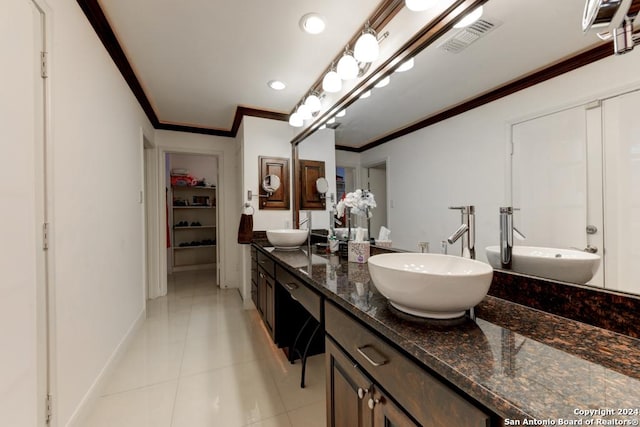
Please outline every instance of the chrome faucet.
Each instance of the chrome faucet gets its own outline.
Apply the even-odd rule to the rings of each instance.
[[[513,242],[514,233],[519,236],[522,240],[526,237],[516,229],[513,224],[513,214],[514,208],[510,207],[499,207],[500,217],[500,258],[502,269],[510,269],[512,264]]]
[[[306,224],[307,226],[308,233],[307,234],[307,247],[308,251],[307,253],[308,257],[311,257],[312,253],[311,252],[311,233],[312,223],[311,216],[312,212],[309,210],[310,211],[306,211],[306,217],[305,219],[300,221],[298,225],[302,225]]]
[[[467,258],[475,259],[475,207],[471,205],[470,206],[450,207],[448,208],[461,211],[461,225],[447,240],[448,244],[453,244],[462,237],[462,245],[461,256]]]

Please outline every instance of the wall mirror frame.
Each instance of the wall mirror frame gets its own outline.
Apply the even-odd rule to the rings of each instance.
[[[442,114],[426,118],[418,123],[382,136],[375,142],[379,145],[464,112],[491,102],[570,71],[577,69],[592,62],[611,56],[613,52],[613,47],[611,43],[598,43],[597,39],[592,38],[592,47],[576,53],[557,62],[546,68],[539,69],[518,79],[505,84],[456,106],[452,111],[447,111]],[[361,94],[370,88],[378,81],[392,72],[395,67],[407,58],[412,57],[432,44],[454,25],[449,20],[449,26],[444,25],[439,28],[444,31],[435,31],[436,26],[431,26],[431,37],[427,37],[428,30],[422,34],[421,44],[415,38],[405,44],[401,50],[383,66],[371,75],[367,81],[360,84],[331,107],[327,111],[338,111],[356,102]],[[292,148],[293,158],[297,160],[297,146],[317,130],[322,119],[318,119],[292,139]],[[337,147],[346,151],[362,152],[374,147],[368,147],[362,150],[345,147]],[[465,3],[468,9],[472,9],[486,2],[474,2],[473,4]],[[635,2],[631,10],[640,8],[640,2]],[[497,211],[484,213],[488,216],[497,216]],[[298,217],[298,210],[294,208],[294,222]],[[577,28],[579,32],[579,15],[576,15]]]

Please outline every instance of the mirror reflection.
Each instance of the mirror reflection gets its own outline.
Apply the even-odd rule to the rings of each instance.
[[[551,255],[569,258],[558,250],[581,254],[597,253],[601,260],[588,284],[640,295],[640,192],[640,149],[633,136],[640,134],[640,126],[632,115],[640,106],[639,54],[635,51],[623,56],[609,56],[469,110],[440,120],[438,114],[517,78],[594,46],[599,40],[592,34],[583,34],[580,24],[584,3],[580,1],[558,2],[547,0],[536,2],[489,0],[481,19],[493,25],[462,49],[452,53],[450,47],[463,30],[453,29],[415,57],[413,70],[393,74],[389,86],[373,89],[371,96],[350,106],[345,117],[337,119],[335,129],[320,130],[299,145],[306,150],[318,134],[335,135],[336,197],[358,188],[368,188],[371,171],[384,164],[385,202],[374,189],[378,205],[375,220],[384,205],[386,217],[370,229],[375,238],[380,225],[389,228],[394,247],[419,252],[419,243],[428,242],[432,252],[461,253],[461,241],[442,245],[461,224],[459,217],[447,209],[451,206],[475,206],[475,239],[476,259],[488,261],[487,247],[500,245],[500,207],[514,207],[513,224],[526,238],[514,238],[513,248],[557,248]],[[417,129],[400,130],[431,116],[433,124]],[[534,22],[544,22],[546,31],[529,31]]]
[[[281,184],[280,179],[277,175],[270,174],[264,177],[262,181],[262,187],[269,196],[275,192],[279,189]]]

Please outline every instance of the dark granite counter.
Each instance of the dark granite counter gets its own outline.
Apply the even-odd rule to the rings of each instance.
[[[563,425],[558,420],[578,420],[573,425],[638,425],[636,420],[640,419],[640,340],[489,296],[477,306],[475,321],[468,318],[449,321],[433,321],[406,315],[391,307],[370,281],[367,264],[348,263],[335,256],[314,255],[311,266],[302,251],[280,251],[258,245],[258,249],[269,254],[291,272],[320,293],[328,300],[343,308],[429,370],[504,419],[506,425],[527,425],[516,421],[511,424],[506,420],[552,420],[544,424],[529,425]]]

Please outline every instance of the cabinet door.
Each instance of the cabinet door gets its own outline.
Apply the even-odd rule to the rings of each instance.
[[[369,408],[373,408],[373,425],[376,427],[417,427],[418,425],[390,399],[379,390],[375,390],[372,394],[368,401]]]
[[[266,290],[267,278],[264,272],[259,271],[257,295],[258,301],[257,308],[262,317],[264,318],[264,313],[266,305]]]
[[[326,347],[327,397],[327,426],[332,427],[372,427],[372,412],[368,406],[369,394],[373,387],[371,382],[334,343],[331,339],[327,338],[325,343]]]
[[[266,292],[264,313],[264,317],[267,327],[271,333],[273,338],[274,335],[275,323],[274,307],[275,308],[274,292],[275,292],[274,280],[269,277],[266,277],[266,286],[265,288]]]

